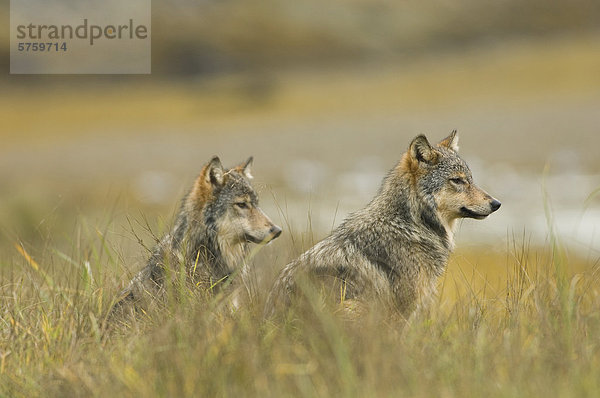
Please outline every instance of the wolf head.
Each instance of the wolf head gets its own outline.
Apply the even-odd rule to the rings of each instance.
[[[430,202],[443,224],[451,228],[455,220],[459,218],[466,218],[483,219],[498,209],[502,204],[475,184],[470,170],[466,163],[458,156],[458,135],[454,130],[450,135],[434,146],[430,144],[424,135],[417,136],[411,143],[403,163],[410,176],[412,186],[423,200]]]
[[[274,224],[258,205],[258,197],[250,182],[252,178],[250,168],[253,158],[251,157],[245,162],[228,170],[223,167],[219,158],[215,156],[203,168],[188,198],[188,204],[195,209],[195,213],[201,215],[207,228],[214,230],[221,246],[230,248],[238,244],[250,242],[257,243],[266,243],[278,237],[281,233],[281,228]]]

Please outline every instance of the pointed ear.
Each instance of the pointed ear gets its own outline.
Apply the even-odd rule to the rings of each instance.
[[[214,156],[206,167],[205,178],[206,182],[215,185],[222,185],[224,177],[225,172],[218,156]]]
[[[424,135],[419,135],[412,141],[410,145],[409,150],[411,157],[419,162],[423,162],[429,164],[435,164],[438,159],[438,153],[432,148],[427,139]]]
[[[438,145],[441,146],[448,148],[458,153],[459,149],[458,143],[459,139],[458,135],[457,130],[453,130],[450,135],[441,141]]]
[[[243,173],[248,179],[252,179],[253,177],[251,173],[251,166],[253,162],[253,156],[250,156],[247,160],[241,167]]]

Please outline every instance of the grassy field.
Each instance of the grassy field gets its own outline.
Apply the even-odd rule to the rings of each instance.
[[[547,178],[557,180],[558,194],[567,194],[566,214],[573,219],[591,216],[580,208],[598,209],[599,194],[584,198],[598,186],[598,119],[600,54],[597,33],[585,36],[514,42],[415,59],[399,58],[388,64],[315,71],[290,70],[268,76],[226,75],[207,81],[134,80],[121,84],[67,78],[49,85],[12,85],[0,94],[0,348],[0,397],[63,396],[285,396],[538,397],[597,396],[600,389],[600,296],[598,248],[588,244],[591,232],[573,246],[562,243],[536,195],[542,190],[540,173],[556,153],[560,161]],[[504,203],[501,211],[476,226],[471,235],[460,235],[434,307],[406,322],[375,313],[358,322],[341,320],[316,304],[284,324],[263,323],[261,314],[268,287],[281,267],[320,238],[346,213],[360,207],[373,192],[342,188],[337,184],[363,160],[375,156],[382,164],[368,178],[392,166],[413,136],[423,131],[438,139],[455,127],[461,131],[461,153],[482,171],[476,178]],[[257,279],[249,302],[233,314],[223,309],[223,300],[200,300],[198,292],[183,291],[179,301],[111,334],[103,329],[104,316],[117,292],[145,261],[152,236],[167,231],[179,197],[204,162],[217,152],[229,166],[253,153],[256,159],[256,178],[264,210],[285,229],[281,238],[261,250],[253,261]],[[321,186],[300,192],[288,183],[289,165],[316,160],[323,172]],[[137,186],[149,170],[166,176],[160,201],[148,201]],[[506,236],[473,242],[469,237],[491,227],[505,216]],[[533,219],[543,226],[532,239],[533,222],[514,237],[511,232]]]
[[[374,313],[360,321],[341,320],[316,304],[283,324],[264,323],[260,316],[270,278],[258,278],[251,300],[233,314],[223,308],[222,299],[202,300],[196,292],[187,291],[160,312],[152,312],[129,327],[108,333],[102,327],[105,312],[126,275],[122,273],[124,258],[121,242],[107,237],[99,227],[81,224],[68,254],[49,245],[36,257],[31,256],[26,246],[16,243],[11,255],[5,255],[0,269],[1,289],[0,395],[13,397],[50,396],[380,396],[448,397],[471,396],[509,397],[540,396],[594,396],[600,389],[600,310],[598,260],[565,251],[556,240],[545,248],[532,248],[516,237],[508,248],[459,251],[453,255],[447,275],[441,280],[439,301],[426,313],[420,313],[407,323]],[[296,234],[296,245],[288,237],[264,248],[254,261],[257,274],[271,273],[300,250],[302,234]]]

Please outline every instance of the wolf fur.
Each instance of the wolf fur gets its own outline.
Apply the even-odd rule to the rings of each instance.
[[[470,169],[458,154],[458,135],[455,130],[449,136],[433,147],[424,135],[417,136],[394,168],[387,174],[377,194],[366,207],[350,215],[328,236],[283,269],[270,292],[265,309],[266,318],[282,313],[304,288],[301,281],[319,282],[322,288],[331,291],[344,308],[361,310],[374,302],[385,305],[405,316],[409,316],[419,304],[434,296],[437,280],[445,271],[449,256],[454,246],[453,237],[456,221],[461,218],[483,219],[500,207],[500,202],[475,185]]]
[[[177,274],[178,270],[184,269],[188,282],[206,289],[217,289],[235,272],[246,266],[245,261],[249,252],[250,243],[266,243],[278,237],[282,230],[258,207],[258,196],[250,183],[252,157],[242,164],[228,170],[223,167],[219,158],[215,156],[203,168],[189,192],[184,197],[172,231],[162,238],[153,250],[146,266],[137,274],[120,294],[113,311],[133,303],[133,308],[146,307],[164,294],[166,278]]]

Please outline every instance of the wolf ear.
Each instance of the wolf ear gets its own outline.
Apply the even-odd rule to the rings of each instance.
[[[435,164],[438,159],[438,153],[433,149],[425,136],[421,134],[414,139],[411,143],[409,149],[410,154],[412,158],[420,162],[423,162],[429,164]]]
[[[222,185],[225,173],[222,165],[220,160],[218,156],[214,156],[210,161],[207,167],[205,175],[206,182],[215,185]]]
[[[438,145],[441,146],[448,148],[458,153],[459,149],[458,143],[459,139],[458,135],[457,130],[453,130],[450,135],[441,141]]]
[[[253,178],[250,167],[252,165],[253,161],[253,156],[250,156],[242,166],[242,171],[246,178],[251,179]]]

